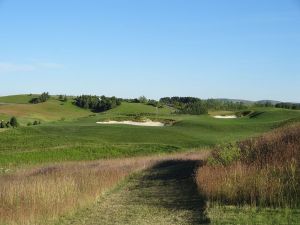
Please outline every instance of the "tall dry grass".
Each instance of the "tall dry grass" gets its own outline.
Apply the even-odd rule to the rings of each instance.
[[[0,175],[0,224],[15,225],[15,224],[26,225],[45,224],[50,220],[56,220],[59,216],[72,212],[93,202],[104,193],[126,178],[129,175],[137,171],[149,168],[162,160],[177,159],[201,159],[207,156],[208,152],[199,152],[201,153],[182,154],[160,157],[145,157],[85,162],[63,163],[20,170],[12,174]]]
[[[235,204],[239,205],[248,204],[255,206],[288,207],[296,207],[300,205],[300,124],[296,124],[277,129],[260,137],[244,141],[225,149],[215,149],[210,159],[206,165],[198,170],[196,178],[200,189],[205,193],[212,202],[220,202],[228,204]]]
[[[0,176],[0,223],[9,224],[40,224],[45,219],[52,219],[78,208],[94,200],[98,197],[105,191],[115,185],[127,176],[133,172],[151,166],[155,161],[148,158],[137,158],[135,159],[109,160],[103,161],[79,163],[67,163],[34,168],[32,169],[20,171],[14,174]]]

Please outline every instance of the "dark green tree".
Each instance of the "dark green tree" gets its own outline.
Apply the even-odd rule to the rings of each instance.
[[[18,127],[19,125],[16,117],[13,116],[10,120],[10,125],[14,128]]]
[[[140,103],[146,104],[148,101],[148,99],[144,96],[140,96],[138,100],[139,100]]]
[[[42,93],[39,97],[32,98],[30,101],[30,103],[35,104],[41,103],[45,102],[50,99],[50,96],[48,92],[46,92]]]

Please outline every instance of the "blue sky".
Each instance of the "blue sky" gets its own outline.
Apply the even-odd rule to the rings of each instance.
[[[251,100],[268,99],[300,102],[300,0],[146,0],[43,0],[0,0],[0,95],[23,93],[37,93],[48,91],[53,94],[94,94],[123,97],[136,97],[144,95],[150,98],[157,98],[165,96],[195,96],[203,98],[217,97],[247,99]]]

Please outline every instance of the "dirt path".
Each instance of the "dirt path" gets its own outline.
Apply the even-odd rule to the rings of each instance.
[[[91,208],[78,212],[75,216],[62,220],[57,224],[70,225],[134,225],[172,225],[203,224],[207,224],[207,219],[204,213],[205,199],[198,193],[197,188],[193,178],[194,171],[200,161],[188,160],[181,161],[171,160],[162,162],[151,169],[142,173],[133,176],[122,186],[102,199]]]

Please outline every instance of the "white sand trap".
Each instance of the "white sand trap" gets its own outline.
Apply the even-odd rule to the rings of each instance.
[[[160,122],[148,121],[141,122],[127,121],[108,121],[106,122],[97,122],[95,123],[100,124],[117,125],[127,125],[140,126],[157,127],[161,127],[165,126],[165,124]]]
[[[238,117],[235,115],[229,115],[225,116],[217,115],[212,117],[215,117],[213,118],[226,119],[234,119]]]

